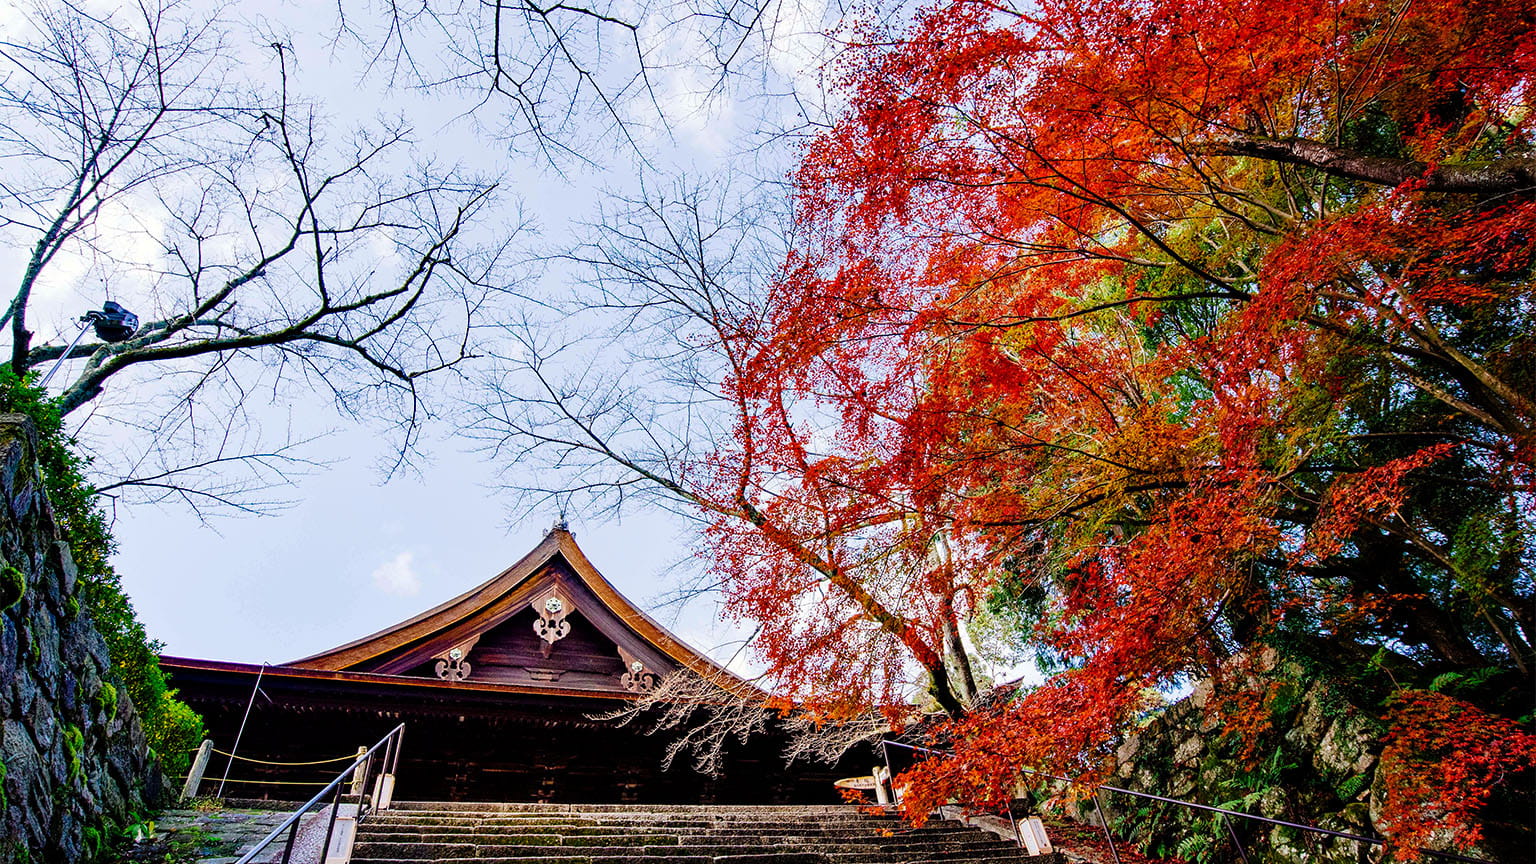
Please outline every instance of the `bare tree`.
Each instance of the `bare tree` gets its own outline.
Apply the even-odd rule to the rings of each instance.
[[[668,770],[678,757],[686,754],[694,770],[700,773],[717,776],[723,773],[728,750],[733,742],[740,743],[769,729],[775,713],[765,702],[763,696],[722,675],[710,675],[683,668],[661,678],[652,689],[618,709],[597,715],[592,718],[619,725],[646,726],[648,734],[670,735],[662,757],[662,770]]]
[[[624,141],[643,151],[639,138],[657,127],[664,132],[681,114],[730,94],[733,81],[750,85],[752,98],[760,99],[775,91],[794,100],[797,94],[789,77],[807,70],[788,68],[819,63],[804,46],[821,43],[823,32],[845,17],[842,0],[529,0],[427,0],[408,4],[395,0],[344,0],[339,35],[369,48],[375,65],[394,80],[434,87],[457,83],[477,94],[485,107],[505,114],[504,133],[515,138],[531,137],[549,156],[587,158],[578,137],[590,148],[598,140]],[[820,113],[800,104],[801,122]]]
[[[649,734],[669,736],[661,767],[667,771],[679,756],[686,756],[695,772],[711,775],[723,774],[730,747],[776,728],[788,734],[783,756],[786,764],[803,761],[833,764],[859,745],[872,743],[892,730],[890,724],[874,712],[851,718],[826,719],[778,703],[721,670],[698,671],[682,668],[660,679],[652,689],[624,707],[593,717],[618,725],[644,726]]]
[[[929,532],[909,502],[881,502],[880,522],[834,528],[832,513],[858,492],[840,487],[818,463],[823,454],[768,443],[769,427],[780,445],[800,434],[783,426],[811,405],[793,393],[743,386],[766,343],[775,277],[793,231],[783,212],[725,184],[704,184],[627,200],[593,225],[593,240],[564,257],[589,272],[588,291],[565,313],[564,323],[527,321],[506,329],[513,350],[501,352],[469,430],[504,469],[503,481],[529,505],[577,500],[595,510],[616,509],[636,497],[693,518],[723,538],[746,570],[721,574],[739,600],[745,583],[761,577],[793,599],[750,616],[764,625],[766,644],[804,648],[782,652],[769,674],[776,687],[852,702],[894,704],[924,686],[945,711],[958,716],[976,696],[953,597],[928,604],[930,561],[896,554],[880,532],[910,524]]]
[[[132,405],[99,409],[133,426],[150,445],[103,488],[135,486],[243,508],[261,501],[241,494],[301,465],[287,440],[275,447],[252,440],[248,408],[260,395],[280,403],[294,389],[324,393],[346,416],[382,418],[394,429],[402,456],[411,451],[431,410],[421,382],[472,357],[472,323],[509,284],[504,268],[513,227],[495,243],[479,244],[470,235],[494,202],[495,183],[457,171],[431,168],[413,157],[410,127],[397,121],[338,135],[291,88],[290,48],[280,41],[256,50],[219,19],[194,19],[173,0],[149,0],[104,15],[58,0],[25,8],[0,42],[0,227],[13,247],[28,250],[0,321],[11,337],[8,366],[18,377],[73,360],[57,403],[65,415],[92,404],[108,387],[132,380]],[[89,339],[70,347],[76,324],[62,322],[55,337],[38,342],[39,317],[91,295],[81,282],[98,280],[104,297],[134,307],[145,321],[121,342]],[[198,491],[192,477],[225,477],[235,463],[247,474],[233,485]]]

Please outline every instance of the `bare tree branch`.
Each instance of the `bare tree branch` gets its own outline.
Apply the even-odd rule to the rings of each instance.
[[[168,483],[188,502],[199,494],[177,485],[191,476],[209,480],[203,500],[238,506],[232,489],[213,480],[217,468],[301,466],[254,440],[243,455],[222,448],[231,439],[208,428],[211,420],[242,422],[245,377],[326,395],[346,417],[384,422],[398,434],[396,467],[415,450],[423,425],[436,415],[423,384],[477,356],[476,323],[516,287],[507,269],[516,220],[492,243],[481,238],[478,223],[498,204],[495,180],[423,165],[406,123],[385,121],[340,137],[319,120],[319,110],[293,96],[291,47],[274,41],[263,65],[234,52],[228,21],[184,19],[176,3],[164,0],[99,16],[66,2],[23,7],[20,21],[0,43],[0,163],[10,168],[4,194],[24,212],[0,226],[9,241],[31,250],[0,321],[10,325],[9,369],[20,377],[46,364],[78,360],[57,401],[64,415],[80,410],[133,370],[153,367],[155,374],[134,376],[135,397],[110,408],[154,417],[148,406],[180,383],[187,387],[154,422],[130,421],[167,451],[185,447],[183,467],[166,465],[126,487],[122,476],[103,480],[116,491]],[[39,284],[82,269],[101,273],[104,293],[140,313],[146,322],[125,341],[68,345],[74,331],[36,345],[33,318]],[[122,223],[144,226],[124,240]]]

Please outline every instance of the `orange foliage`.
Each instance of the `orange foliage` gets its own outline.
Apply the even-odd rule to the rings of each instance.
[[[1482,840],[1482,830],[1473,817],[1490,797],[1490,790],[1536,768],[1536,737],[1508,719],[1492,717],[1475,706],[1439,693],[1411,690],[1395,695],[1387,717],[1391,723],[1382,757],[1386,793],[1383,820],[1393,841],[1394,856],[1403,860],[1418,860],[1417,848],[1430,845],[1439,833],[1448,832],[1455,847],[1474,846]]]
[[[1032,640],[1065,670],[1020,698],[954,719],[941,732],[955,752],[905,776],[912,814],[957,796],[979,807],[1007,800],[1025,767],[1091,780],[1102,777],[1117,739],[1162,689],[1216,673],[1233,655],[1287,632],[1346,658],[1390,644],[1423,670],[1498,665],[1528,681],[1530,579],[1518,550],[1470,577],[1454,506],[1426,509],[1442,470],[1516,539],[1529,529],[1536,440],[1528,331],[1500,320],[1531,320],[1536,218],[1529,171],[1533,113],[1525,109],[1536,53],[1531,9],[1488,0],[1387,4],[1373,0],[1044,0],[1010,12],[989,1],[949,0],[925,9],[904,33],[873,32],[846,57],[847,112],[807,148],[796,176],[799,243],[772,290],[767,318],[724,387],[742,408],[735,450],[717,454],[712,540],[733,611],[764,625],[764,656],[794,696],[835,712],[902,702],[917,666],[943,704],[951,628],[1008,577],[1041,596]],[[1509,754],[1423,787],[1402,773],[1399,796],[1439,795],[1459,843],[1476,840],[1470,821]],[[1465,729],[1506,728],[1490,707],[1466,704]],[[1441,761],[1463,751],[1448,739],[1416,752]],[[1424,840],[1395,822],[1403,844]]]

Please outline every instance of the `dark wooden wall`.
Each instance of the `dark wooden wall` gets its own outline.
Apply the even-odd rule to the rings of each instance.
[[[241,755],[277,762],[305,761],[353,754],[359,746],[371,745],[401,721],[407,724],[397,787],[400,800],[500,801],[582,803],[837,803],[833,779],[870,771],[873,758],[866,750],[838,766],[783,766],[783,739],[769,734],[735,746],[722,777],[708,777],[694,772],[683,757],[665,772],[660,763],[668,737],[644,734],[644,728],[592,721],[574,709],[494,712],[481,708],[459,715],[435,707],[415,712],[407,706],[284,704],[280,693],[277,702],[257,699],[240,746]],[[257,780],[265,783],[229,783],[224,796],[298,801],[308,799],[320,786],[282,785],[271,781],[320,783],[333,777],[341,765],[295,768],[236,762],[229,776],[236,781]],[[183,688],[182,696],[203,713],[216,747],[226,751],[234,741],[245,706],[243,700],[201,699],[196,686]],[[227,761],[216,755],[209,767],[203,794],[213,794]]]

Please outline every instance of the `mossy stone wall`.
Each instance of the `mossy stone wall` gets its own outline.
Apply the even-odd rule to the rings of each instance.
[[[91,859],[116,827],[124,825],[158,801],[163,782],[130,699],[114,679],[106,644],[79,602],[76,570],[67,544],[62,541],[37,468],[33,427],[22,415],[0,415],[0,574],[5,574],[0,600],[0,764],[0,862],[77,862]]]

